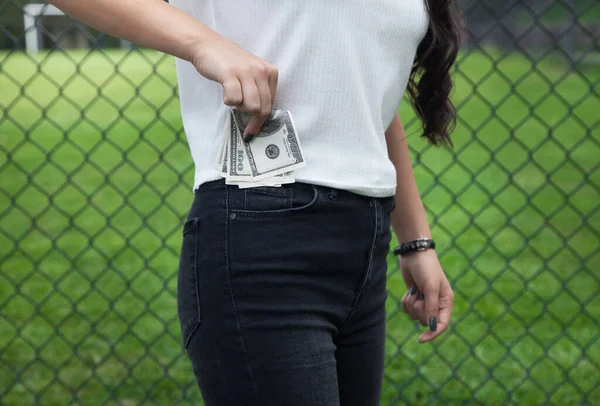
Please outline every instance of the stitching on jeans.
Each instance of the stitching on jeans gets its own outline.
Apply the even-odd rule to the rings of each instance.
[[[229,256],[229,252],[228,248],[229,244],[228,232],[229,224],[229,188],[225,187],[225,204],[226,208],[225,213],[225,260],[228,285],[232,303],[234,315],[241,338],[244,353],[249,372],[250,378],[254,392],[254,395],[257,402],[260,402],[257,386],[252,371],[250,359],[248,354],[244,335],[238,315],[230,276]]]
[[[282,197],[289,197],[293,191],[293,189],[289,188],[265,187],[256,187],[252,188],[245,189],[246,192],[250,194],[260,194],[269,196]]]
[[[371,247],[369,251],[368,260],[367,271],[366,271],[364,280],[360,289],[357,297],[355,301],[355,306],[358,301],[362,293],[365,288],[372,273],[373,261],[373,255],[377,240],[377,237],[379,233],[379,219],[378,202],[373,198],[374,205],[375,221],[374,233]]]
[[[193,335],[200,325],[201,321],[200,294],[199,290],[198,273],[198,257],[199,235],[198,218],[193,220],[194,227],[193,227],[191,232],[195,233],[194,234],[194,251],[193,264],[194,280],[195,284],[194,288],[196,293],[196,301],[197,317],[193,327],[187,334],[185,338],[184,346],[187,350],[190,341]]]
[[[372,272],[373,254],[377,239],[378,232],[379,226],[377,206],[377,202],[373,198],[374,203],[375,223],[373,236],[367,259],[367,268],[364,275],[359,288],[356,293],[349,313],[345,320],[340,326],[338,331],[342,329],[354,313],[357,307],[358,302],[364,289],[366,285],[371,272]]]
[[[240,216],[245,217],[253,217],[257,218],[266,217],[278,217],[290,215],[294,213],[309,209],[314,205],[317,200],[319,196],[319,192],[317,188],[312,187],[313,194],[313,198],[309,203],[302,206],[285,209],[269,210],[255,211],[257,210],[250,210],[232,209],[232,213],[233,212]]]

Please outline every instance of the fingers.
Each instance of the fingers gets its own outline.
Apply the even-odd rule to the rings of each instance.
[[[403,311],[409,315],[412,320],[419,321],[421,325],[428,327],[430,329],[419,337],[419,342],[423,343],[434,339],[446,331],[449,327],[454,300],[454,294],[446,278],[444,278],[439,289],[435,289],[435,284],[424,289],[427,293],[421,293],[414,284],[401,300]]]
[[[424,289],[424,294],[426,299],[425,304],[425,321],[429,326],[431,331],[436,331],[439,313],[438,300],[440,292],[440,284],[439,283],[435,284],[427,284]]]
[[[243,135],[245,140],[248,135],[250,135],[250,137],[259,132],[262,127],[264,122],[270,115],[272,107],[270,88],[268,82],[268,78],[262,78],[256,82],[256,86],[258,98],[258,106],[252,105],[253,109],[248,111],[253,114]]]
[[[446,331],[449,327],[454,300],[454,294],[447,280],[443,279],[439,295],[439,316],[437,324],[437,329],[434,331],[429,331],[420,336],[419,342],[424,342],[429,341],[434,339]]]
[[[425,303],[423,293],[419,291],[415,284],[411,289],[406,293],[402,300],[402,305],[403,311],[407,313],[412,320],[420,321],[422,325],[426,325],[425,322]]]
[[[402,276],[409,291],[402,298],[402,309],[414,320],[418,320],[423,326],[427,326],[429,331],[422,334],[419,339],[420,343],[433,340],[449,328],[454,298],[453,291],[434,251],[428,250],[420,254],[401,257],[400,264]]]
[[[410,315],[410,312],[408,307],[409,303],[412,303],[413,296],[417,293],[417,289],[416,285],[414,285],[406,292],[401,301],[402,309],[404,312]]]
[[[441,334],[438,332],[439,328],[438,323],[439,314],[438,303],[439,287],[437,288],[430,286],[426,289],[425,298],[425,305],[421,314],[422,319],[421,324],[428,327],[429,331],[426,332],[419,337],[419,342],[423,343],[424,342],[429,341]]]
[[[242,82],[242,88],[243,98],[242,103],[236,106],[240,111],[246,112],[251,114],[251,118],[245,129],[243,136],[244,140],[250,134],[251,136],[257,133],[262,126],[267,116],[261,115],[261,99],[265,99],[261,96],[257,85],[253,78],[249,78],[245,77]]]
[[[440,309],[439,315],[438,330],[439,333],[443,332],[450,324],[451,316],[452,311],[454,302],[454,293],[447,279],[444,279],[441,286],[439,303]],[[443,326],[441,332],[440,330],[439,326]]]
[[[450,319],[452,316],[452,309],[454,305],[454,294],[446,278],[442,283],[440,291],[439,308],[439,317],[436,331],[429,331],[423,335],[422,339],[426,341],[432,340],[440,335],[447,330],[450,323]]]
[[[234,106],[238,105],[242,103],[242,87],[237,76],[231,74],[223,83],[223,103],[229,106]]]
[[[271,112],[273,108],[278,80],[278,72],[277,68],[261,60],[249,62],[249,66],[241,68],[236,68],[231,70],[223,82],[223,103],[229,106],[234,106],[241,111],[251,114],[251,118],[245,129],[243,136],[246,139],[249,135],[253,135],[259,132]]]
[[[402,309],[405,313],[410,314],[408,307],[409,299],[410,296],[414,296],[417,292],[417,287],[415,282],[410,273],[402,270],[402,275],[407,291],[403,297],[401,301]]]
[[[276,88],[277,90],[279,72],[277,68],[273,67],[273,68],[270,73],[268,82],[271,96],[271,104],[272,106],[275,104]]]

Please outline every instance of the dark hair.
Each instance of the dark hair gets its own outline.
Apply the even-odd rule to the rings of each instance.
[[[450,70],[456,59],[461,40],[461,17],[455,0],[424,0],[427,4],[429,15],[429,26],[426,34],[418,48],[408,84],[408,89],[413,107],[423,122],[423,135],[434,145],[453,145],[449,135],[454,129],[456,124],[456,110],[449,97],[453,86]]]

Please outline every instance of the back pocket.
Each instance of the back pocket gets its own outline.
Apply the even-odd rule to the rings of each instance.
[[[199,219],[190,219],[184,224],[183,233],[183,238],[178,273],[177,296],[177,306],[184,347],[187,349],[191,337],[200,324],[201,320],[200,307],[200,301],[197,274],[199,236],[198,228],[199,226]]]

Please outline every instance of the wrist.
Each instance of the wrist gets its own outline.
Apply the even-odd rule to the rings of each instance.
[[[402,256],[412,254],[412,253],[435,249],[435,243],[432,238],[422,237],[408,241],[402,243],[393,250],[394,255],[398,256]]]
[[[186,41],[184,48],[184,57],[183,59],[197,66],[202,56],[203,51],[206,40],[200,37],[194,37],[196,38],[191,38]]]
[[[400,243],[406,242],[420,238],[427,238],[432,239],[432,233],[426,218],[424,217],[407,215],[399,212],[393,212],[391,220],[393,230],[397,240]]]
[[[434,249],[426,249],[426,250],[410,252],[402,255],[397,256],[398,260],[403,261],[407,261],[415,259],[419,259],[425,257],[432,256],[430,255],[436,256],[438,256],[437,255]]]
[[[183,59],[196,65],[200,60],[207,47],[207,44],[214,43],[220,38],[219,34],[208,27],[200,25],[188,36],[184,42],[184,49],[183,53],[184,55]]]

